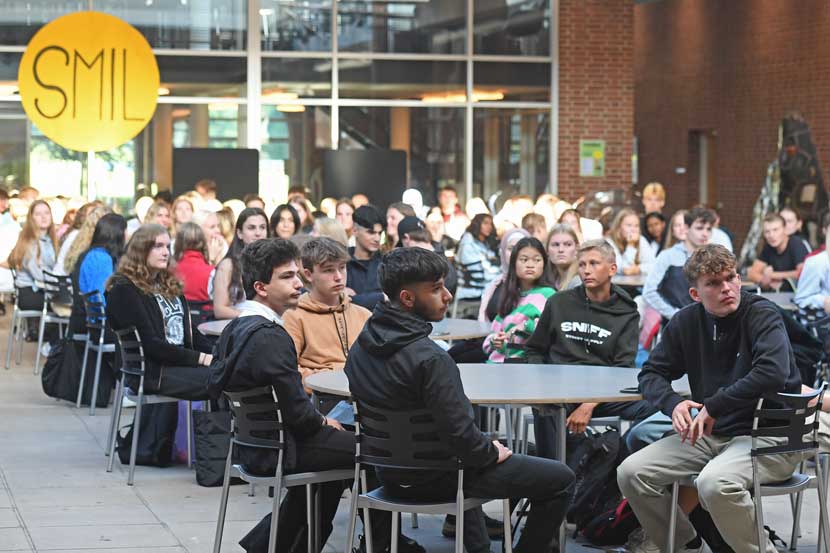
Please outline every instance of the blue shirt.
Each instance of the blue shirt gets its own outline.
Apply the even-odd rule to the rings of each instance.
[[[85,294],[97,289],[101,294],[101,301],[105,304],[104,295],[105,283],[114,271],[114,266],[113,261],[110,255],[104,248],[97,247],[92,249],[86,254],[81,265],[78,278],[80,293]]]

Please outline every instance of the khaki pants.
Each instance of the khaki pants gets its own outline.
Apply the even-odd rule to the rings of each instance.
[[[696,485],[702,506],[708,511],[725,540],[736,553],[759,553],[753,501],[750,492],[752,485],[751,436],[730,437],[703,436],[694,446],[682,442],[677,434],[662,439],[629,456],[618,468],[618,483],[647,535],[663,550],[667,543],[671,505],[671,485],[676,481],[685,480],[697,474]],[[759,473],[763,483],[781,482],[789,478],[794,471],[800,459],[796,454],[759,457]],[[675,544],[678,551],[697,534],[684,514],[678,509],[676,537]],[[780,443],[778,439],[760,438],[757,443],[762,446]],[[777,552],[768,539],[762,550],[768,553]]]

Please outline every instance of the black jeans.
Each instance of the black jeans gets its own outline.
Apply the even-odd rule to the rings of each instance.
[[[540,412],[534,409],[534,432],[537,456],[553,460],[558,458],[557,443],[558,415],[554,413],[549,414]],[[601,403],[593,410],[592,418],[618,416],[626,420],[633,421],[632,426],[653,414],[657,409],[645,400],[630,402],[615,402]],[[566,405],[566,412],[570,413],[577,408],[577,404]]]
[[[348,431],[339,431],[326,425],[313,435],[297,443],[297,461],[292,473],[354,468],[355,435]],[[288,488],[280,508],[276,549],[277,553],[297,553],[306,551],[307,538],[306,497],[305,487]],[[325,544],[333,528],[332,524],[343,490],[351,485],[351,479],[318,485],[320,489],[321,531],[321,543]],[[266,553],[272,517],[270,513],[238,543],[249,553]],[[373,547],[375,551],[382,551],[389,545],[391,524],[391,513],[372,511],[372,525]],[[378,486],[373,471],[367,471],[367,482],[370,488]]]
[[[144,383],[145,393],[163,395],[185,400],[206,400],[210,398],[207,392],[207,383],[209,375],[209,367],[198,365],[200,366],[161,366],[160,371],[160,377],[153,378],[148,371]],[[138,389],[138,377],[128,376],[127,384],[136,394]]]
[[[573,494],[574,473],[565,465],[556,461],[515,454],[502,463],[491,465],[482,469],[468,469],[464,471],[464,496],[494,499],[530,499],[531,507],[524,530],[514,552],[519,553],[546,553],[550,552]],[[428,485],[405,487],[389,485],[390,492],[404,499],[423,500],[454,500],[457,487],[457,473],[448,473],[445,477]],[[465,549],[470,553],[490,552],[490,544],[482,510],[478,508],[464,512],[464,537]]]
[[[41,289],[37,291],[30,287],[22,287],[17,290],[18,296],[18,305],[21,310],[41,310],[45,299],[44,291]]]

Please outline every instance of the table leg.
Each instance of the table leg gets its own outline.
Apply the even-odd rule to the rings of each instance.
[[[506,444],[507,448],[513,450],[515,446],[513,434],[512,407],[510,404],[503,405],[505,418],[505,436]]]
[[[567,438],[566,417],[566,410],[564,404],[556,407],[558,412],[557,417],[558,421],[557,434],[557,457],[560,462],[566,463],[566,442]],[[559,552],[566,552],[566,540],[567,536],[566,521],[564,518],[559,531]]]

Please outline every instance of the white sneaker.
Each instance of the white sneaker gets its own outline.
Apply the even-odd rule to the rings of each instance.
[[[624,547],[624,550],[629,553],[660,553],[661,549],[649,538],[647,537],[643,528],[638,528],[631,533]]]
[[[135,408],[136,406],[136,402],[129,397],[125,395],[122,399],[122,408]]]
[[[49,343],[46,343],[42,344],[40,352],[41,352],[41,356],[48,358],[49,355],[51,351],[51,346]]]

